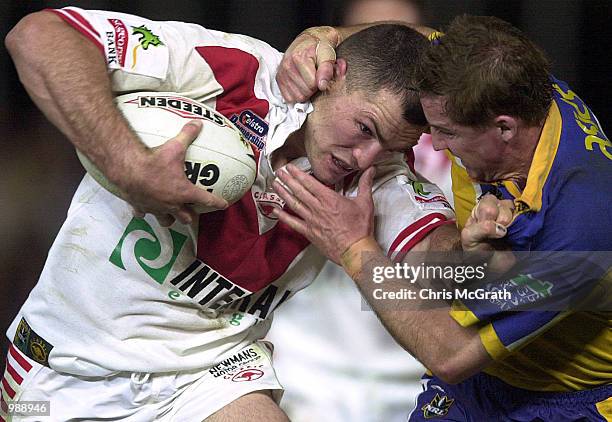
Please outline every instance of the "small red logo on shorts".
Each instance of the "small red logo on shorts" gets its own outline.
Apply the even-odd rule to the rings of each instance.
[[[264,374],[264,372],[260,370],[256,369],[246,369],[241,371],[232,377],[232,381],[236,382],[251,381],[261,378]]]

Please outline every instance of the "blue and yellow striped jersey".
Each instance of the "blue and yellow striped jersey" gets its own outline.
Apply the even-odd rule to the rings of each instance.
[[[512,182],[508,181],[494,185],[472,183],[460,163],[453,159],[452,177],[458,225],[462,228],[478,198],[487,191],[500,197],[514,200],[517,214],[508,231],[506,239],[514,251],[612,251],[612,209],[608,203],[611,199],[612,144],[605,135],[594,114],[564,82],[552,78],[554,99],[538,143],[525,187],[522,191]],[[478,325],[484,346],[496,362],[485,371],[516,387],[541,391],[567,391],[587,389],[612,382],[612,313],[610,307],[593,312],[573,312],[567,308],[533,310],[517,312],[507,308],[495,308],[480,301],[454,302],[451,314],[461,325]],[[548,284],[548,288],[561,297],[566,292],[557,285],[577,289],[591,287],[580,267],[587,264],[569,260],[558,265],[533,267],[529,274],[531,280]],[[606,258],[598,269],[588,269],[589,277],[609,279],[611,262]],[[561,284],[556,278],[561,272],[564,278]]]

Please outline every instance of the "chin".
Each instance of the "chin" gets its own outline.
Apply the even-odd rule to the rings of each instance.
[[[311,169],[312,171],[312,176],[314,177],[320,182],[327,185],[333,185],[337,182],[325,169],[321,169],[313,166]]]
[[[493,181],[494,180],[489,180],[489,178],[484,174],[482,172],[466,170],[468,175],[471,180],[477,183],[492,183]]]
[[[313,173],[313,176],[321,183],[328,186],[333,185],[335,185],[339,180],[338,178],[326,177],[321,177],[319,176],[315,173]]]

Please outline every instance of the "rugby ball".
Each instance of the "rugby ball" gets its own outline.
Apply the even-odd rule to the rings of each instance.
[[[200,134],[187,149],[185,161],[185,174],[190,181],[197,186],[225,199],[230,205],[240,199],[250,188],[255,180],[256,172],[255,156],[249,144],[230,120],[206,105],[174,93],[148,92],[137,92],[116,97],[115,101],[117,106],[129,123],[131,127],[145,145],[151,148],[161,145],[178,134],[183,126],[192,119],[202,120],[203,126]],[[120,196],[120,191],[117,186],[108,181],[89,159],[77,150],[77,154],[82,164],[89,174],[102,186],[113,194]],[[200,205],[195,210],[200,213],[214,211]]]

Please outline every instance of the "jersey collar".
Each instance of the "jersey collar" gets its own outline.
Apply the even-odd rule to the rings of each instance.
[[[542,206],[542,192],[551,170],[559,145],[562,127],[562,118],[557,104],[553,101],[535,151],[533,160],[529,170],[526,186],[522,194],[513,182],[504,180],[503,184],[511,195],[515,197],[515,204],[518,214],[530,211],[537,212],[541,210]]]

